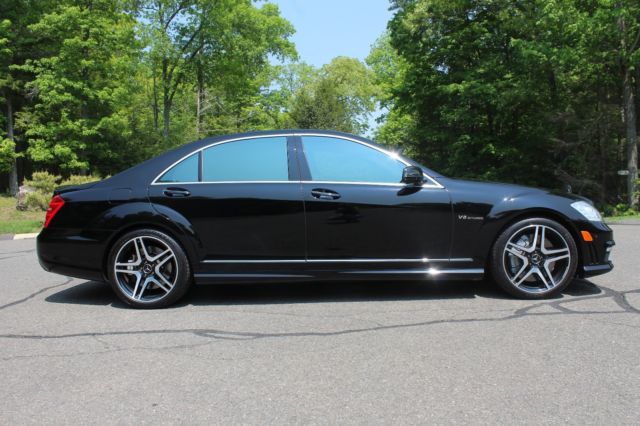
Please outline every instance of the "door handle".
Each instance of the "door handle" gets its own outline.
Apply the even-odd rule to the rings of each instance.
[[[190,196],[190,192],[188,190],[180,188],[165,188],[163,192],[165,196],[170,197],[178,198],[179,197],[186,197]]]
[[[328,189],[320,188],[316,188],[311,190],[311,195],[315,198],[322,200],[336,200],[340,198],[341,196],[340,194],[334,191]]]

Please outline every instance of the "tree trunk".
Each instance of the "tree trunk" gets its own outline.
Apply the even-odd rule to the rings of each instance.
[[[638,172],[637,163],[638,159],[637,148],[637,138],[636,115],[634,82],[628,59],[630,53],[626,41],[626,24],[624,18],[620,17],[618,23],[620,31],[622,60],[623,88],[623,106],[626,134],[627,168],[628,172],[627,179],[627,204],[632,207],[637,207],[638,203],[636,195],[636,181],[638,177]]]
[[[197,99],[196,122],[196,133],[199,137],[202,131],[203,113],[204,104],[205,100],[205,96],[204,77],[202,69],[199,64],[197,67],[197,76],[196,95]]]
[[[9,191],[10,195],[15,196],[17,195],[19,189],[18,186],[17,159],[15,157],[12,161],[12,165],[11,170],[9,176]],[[7,138],[15,142],[14,134],[13,119],[13,109],[12,100],[10,95],[6,96],[7,110]]]
[[[158,132],[159,126],[159,115],[158,100],[157,85],[156,81],[155,68],[153,73],[152,88],[152,92],[153,99],[152,103],[153,117],[153,122],[154,130]]]
[[[638,178],[638,161],[637,138],[636,118],[635,97],[631,75],[631,71],[627,68],[624,75],[623,82],[623,103],[626,133],[627,168],[629,172],[627,176],[627,182],[628,202],[629,206],[638,207],[638,200],[636,196],[636,181]]]
[[[163,106],[163,137],[165,141],[169,139],[170,131],[170,120],[171,100],[169,92],[171,83],[169,80],[170,78],[168,74],[168,61],[165,59],[163,59],[162,64],[162,72]]]

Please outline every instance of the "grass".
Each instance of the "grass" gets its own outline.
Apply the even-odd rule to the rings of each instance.
[[[28,233],[39,232],[42,226],[44,220],[45,212],[41,211],[20,211],[16,209],[16,199],[12,197],[4,195],[0,195],[0,234],[7,234]]]

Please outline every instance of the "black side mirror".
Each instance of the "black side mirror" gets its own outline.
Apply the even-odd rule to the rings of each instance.
[[[423,172],[421,168],[416,166],[408,166],[403,169],[402,179],[401,182],[410,185],[421,185],[424,181],[424,176]]]

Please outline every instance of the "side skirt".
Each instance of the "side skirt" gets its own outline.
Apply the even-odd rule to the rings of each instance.
[[[317,281],[384,280],[408,280],[412,281],[421,280],[431,281],[450,280],[481,280],[484,276],[484,268],[448,268],[444,269],[432,268],[421,268],[419,269],[398,269],[318,270],[305,271],[305,273],[290,273],[291,271],[271,271],[244,273],[195,273],[194,277],[196,284],[218,284],[241,283],[270,282],[294,282]]]

